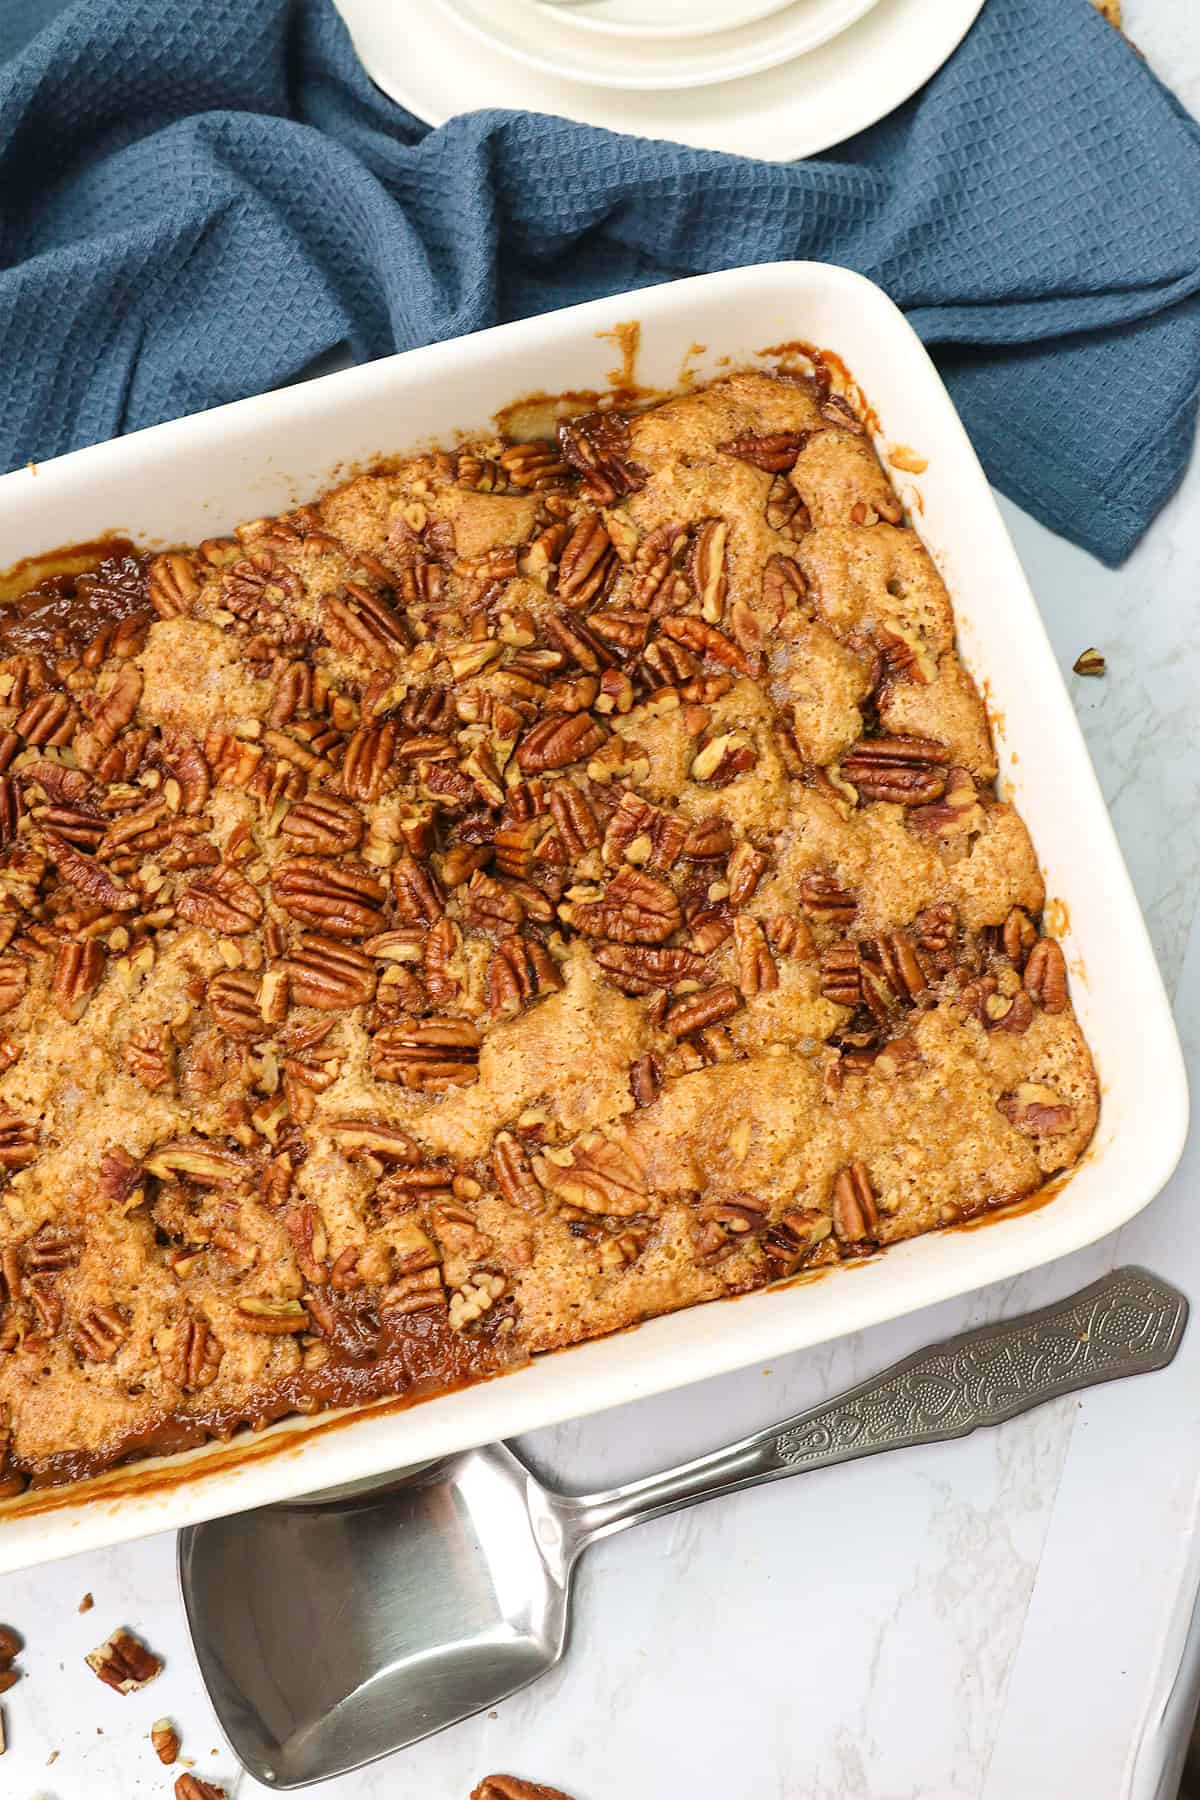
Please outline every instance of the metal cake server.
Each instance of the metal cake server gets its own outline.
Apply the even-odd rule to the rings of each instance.
[[[1166,1366],[1175,1355],[1187,1320],[1187,1301],[1173,1286],[1140,1268],[1127,1267],[1040,1311],[971,1331],[925,1349],[806,1413],[686,1464],[606,1492],[570,1497],[544,1487],[507,1446],[498,1443],[450,1457],[385,1483],[250,1512],[186,1529],[178,1542],[180,1582],[200,1668],[223,1729],[241,1761],[259,1781],[283,1790],[349,1771],[495,1704],[549,1670],[565,1652],[573,1563],[597,1539],[704,1499],[887,1450],[967,1435],[1073,1390]]]

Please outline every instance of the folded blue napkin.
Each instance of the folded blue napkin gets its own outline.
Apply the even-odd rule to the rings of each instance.
[[[992,480],[1040,519],[1112,564],[1124,559],[1178,482],[1191,449],[1200,383],[1200,129],[1086,0],[990,0],[957,53],[919,95],[884,122],[820,158],[779,166],[616,135],[541,116],[484,111],[431,131],[373,88],[328,0],[41,0],[0,0],[0,461],[3,469],[280,384],[340,343],[359,361],[591,297],[688,274],[778,258],[813,257],[853,266],[884,286],[933,349]]]

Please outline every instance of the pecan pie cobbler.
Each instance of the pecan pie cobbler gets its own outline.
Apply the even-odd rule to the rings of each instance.
[[[1080,1158],[1096,1122],[1098,1084],[1071,1005],[1061,947],[1041,929],[1043,885],[1025,825],[995,791],[996,760],[981,700],[956,654],[950,599],[855,415],[818,362],[814,376],[741,372],[636,414],[602,409],[562,425],[557,441],[471,443],[357,476],[310,506],[153,558],[112,544],[0,609],[0,1169],[0,1485],[10,1494],[297,1411],[453,1386],[559,1346],[892,1243],[1020,1198]]]

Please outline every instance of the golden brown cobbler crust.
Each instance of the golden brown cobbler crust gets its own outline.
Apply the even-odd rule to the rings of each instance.
[[[1044,888],[1023,822],[994,792],[995,760],[983,705],[957,657],[949,597],[862,430],[819,371],[815,380],[743,372],[633,417],[598,413],[563,428],[559,444],[475,444],[356,478],[307,508],[155,560],[126,557],[9,609],[0,711],[3,954],[0,958],[0,1483],[57,1480],[298,1407],[453,1384],[540,1352],[899,1240],[1028,1194],[1081,1155],[1096,1122],[1097,1080],[1068,998],[1061,951],[1038,931]]]

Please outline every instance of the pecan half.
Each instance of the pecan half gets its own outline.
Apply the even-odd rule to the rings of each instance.
[[[1023,908],[1016,906],[1011,909],[1005,919],[1001,934],[1004,952],[1015,968],[1022,969],[1039,936],[1037,929]]]
[[[757,754],[746,732],[736,731],[718,734],[702,743],[690,765],[689,775],[692,780],[718,786],[725,786],[757,765]]]
[[[680,999],[669,1007],[662,1021],[664,1030],[676,1037],[683,1037],[718,1024],[738,1010],[742,1002],[741,994],[732,984],[724,983]]]
[[[704,973],[705,963],[702,956],[686,948],[601,943],[594,952],[597,962],[611,981],[626,994],[641,995],[660,989],[668,989],[685,980],[696,980]]]
[[[39,1132],[37,1127],[24,1121],[8,1104],[0,1102],[0,1168],[11,1169],[25,1168],[35,1160],[38,1154]]]
[[[101,1681],[123,1695],[135,1692],[147,1685],[160,1674],[164,1663],[143,1642],[126,1629],[116,1632],[95,1650],[86,1655],[85,1661]]]
[[[177,914],[189,923],[207,927],[224,935],[240,935],[252,931],[262,918],[264,910],[263,900],[251,881],[233,865],[222,865],[192,882],[178,898]]]
[[[556,1198],[587,1213],[620,1217],[633,1216],[644,1211],[648,1197],[645,1168],[641,1152],[631,1139],[606,1138],[594,1132],[585,1134],[568,1150],[556,1153],[556,1157],[536,1156],[533,1165],[539,1181]]]
[[[516,760],[521,769],[529,773],[539,773],[566,767],[591,756],[605,741],[608,732],[586,712],[562,716],[556,715],[541,721],[526,734],[517,747]]]
[[[495,1136],[491,1151],[492,1169],[502,1196],[512,1205],[526,1211],[535,1212],[543,1209],[545,1201],[543,1190],[534,1174],[527,1152],[518,1139],[507,1131],[501,1131]]]
[[[863,996],[860,958],[855,946],[844,942],[833,945],[822,954],[820,965],[820,990],[824,998],[837,1004],[853,1008],[861,1003]]]
[[[782,535],[795,541],[802,537],[811,527],[811,517],[795,486],[787,478],[785,473],[777,473],[771,483],[764,505],[764,516],[769,527]]]
[[[916,806],[940,799],[946,789],[950,752],[944,745],[920,736],[901,736],[860,739],[842,760],[841,773],[863,800],[890,802],[906,806]]]
[[[360,727],[351,737],[345,749],[339,776],[342,792],[349,800],[368,803],[378,799],[393,779],[398,735],[396,720],[387,720],[377,725]]]
[[[669,885],[634,867],[625,867],[611,880],[601,900],[573,903],[564,913],[569,923],[584,934],[611,939],[618,943],[652,945],[664,943],[683,923],[679,901]]]
[[[290,808],[283,818],[280,829],[291,850],[313,854],[338,855],[357,849],[363,835],[364,823],[361,815],[351,803],[317,790],[310,793]]]
[[[752,896],[768,866],[768,857],[744,839],[734,850],[729,860],[726,876],[729,889],[728,899],[731,905],[737,907],[744,906]]]
[[[779,984],[778,970],[757,920],[740,914],[734,921],[734,929],[738,987],[743,994],[750,996],[777,989]]]
[[[376,974],[373,959],[354,945],[317,933],[302,933],[283,967],[287,974],[291,998],[299,1005],[312,1007],[322,1011],[340,1011],[368,1003],[376,991]]]
[[[437,1092],[449,1087],[473,1083],[477,1078],[480,1041],[478,1030],[466,1020],[436,1018],[408,1021],[383,1027],[371,1041],[370,1066],[377,1079],[395,1082],[420,1092]]]
[[[76,1324],[73,1341],[77,1352],[87,1360],[102,1362],[111,1361],[128,1337],[128,1328],[123,1314],[119,1308],[111,1305],[102,1305],[91,1308],[80,1317]]]
[[[196,1392],[211,1386],[217,1376],[224,1351],[207,1318],[198,1313],[188,1316],[177,1325],[164,1328],[155,1339],[156,1351],[165,1377],[185,1391]]]
[[[159,1762],[167,1766],[173,1764],[178,1758],[180,1747],[180,1740],[177,1730],[168,1718],[160,1718],[152,1724],[150,1733],[151,1743]]]
[[[661,1086],[661,1074],[658,1060],[650,1053],[646,1053],[631,1066],[629,1077],[630,1091],[638,1108],[650,1106],[657,1099]]]
[[[115,680],[95,711],[88,727],[78,733],[74,746],[80,765],[86,770],[95,769],[104,755],[134,718],[143,689],[143,678],[140,670],[131,662],[123,662],[118,669]]]
[[[669,639],[682,645],[700,658],[710,660],[746,675],[756,674],[758,667],[757,658],[750,656],[737,644],[714,625],[692,615],[672,615],[662,620],[660,630]]]
[[[376,593],[360,583],[350,583],[339,595],[326,597],[321,610],[322,629],[329,643],[345,654],[361,659],[373,666],[387,669],[393,667],[409,647],[411,635],[405,620]]]
[[[147,594],[151,605],[160,619],[183,616],[189,613],[199,590],[195,561],[188,552],[171,552],[156,557],[150,564],[147,575]]]
[[[791,469],[810,434],[806,432],[781,431],[767,434],[746,433],[717,445],[718,451],[773,474],[778,474]]]
[[[709,519],[699,525],[692,547],[689,572],[700,607],[701,619],[712,625],[718,625],[723,618],[728,587],[726,568],[726,552],[728,540],[728,526],[724,519]]]
[[[568,1796],[560,1790],[509,1775],[493,1774],[486,1777],[472,1792],[469,1800],[571,1800]]]
[[[813,874],[802,878],[799,888],[801,903],[809,917],[843,928],[851,921],[857,909],[857,901],[854,894],[842,888],[833,876]]]
[[[277,904],[301,923],[332,937],[358,937],[378,931],[383,923],[382,909],[387,890],[364,865],[350,860],[335,862],[315,856],[299,856],[281,861],[272,874],[272,891]]]
[[[255,1335],[282,1336],[307,1331],[310,1325],[309,1315],[300,1301],[293,1298],[278,1299],[255,1296],[242,1296],[237,1302],[236,1321],[240,1329]]]
[[[100,944],[93,939],[61,943],[57,953],[52,980],[52,992],[56,1008],[63,1018],[73,1023],[81,1019],[92,997],[103,979],[106,962],[105,952]]]
[[[585,795],[569,780],[554,783],[549,796],[549,808],[569,857],[575,859],[601,844],[601,834],[594,810]]]
[[[44,828],[43,837],[47,851],[63,880],[90,902],[105,911],[121,912],[135,909],[138,904],[137,897],[117,882],[106,868],[95,859],[77,850],[59,832]]]
[[[557,965],[543,945],[536,940],[514,935],[501,939],[489,965],[486,990],[488,1010],[493,1016],[515,1013],[530,1001],[548,992],[560,990],[564,984]]]
[[[559,558],[556,590],[559,598],[575,610],[585,610],[595,604],[605,591],[617,566],[616,555],[604,521],[598,513],[593,512],[583,518],[566,539]]]
[[[831,1192],[833,1228],[840,1242],[850,1245],[866,1246],[875,1244],[878,1225],[878,1212],[875,1195],[865,1166],[861,1161],[855,1160],[835,1174]]]
[[[1060,1013],[1066,1008],[1068,987],[1066,963],[1060,945],[1053,938],[1041,937],[1034,944],[1026,960],[1023,980],[1026,991],[1048,1015]]]
[[[175,1800],[227,1800],[226,1789],[205,1781],[189,1771],[177,1777],[174,1788]]]

